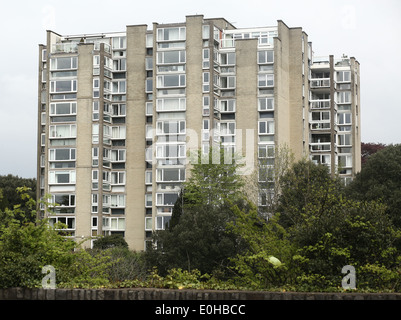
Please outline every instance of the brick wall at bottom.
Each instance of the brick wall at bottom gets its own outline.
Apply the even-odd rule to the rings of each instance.
[[[160,289],[129,288],[125,289],[31,289],[18,287],[12,288],[0,289],[0,300],[401,300],[401,293],[306,293],[284,292],[244,291],[191,290],[187,289],[180,290]]]

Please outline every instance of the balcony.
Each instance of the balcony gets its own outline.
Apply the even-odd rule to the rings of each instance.
[[[313,109],[323,109],[330,108],[330,99],[319,99],[317,100],[310,100],[310,108]]]
[[[331,150],[331,142],[325,142],[323,143],[310,143],[310,151],[313,152],[330,152]]]
[[[51,49],[51,53],[77,53],[78,51],[78,43],[76,42],[72,42],[70,43],[57,43],[52,45]]]
[[[311,89],[324,88],[330,88],[330,78],[321,78],[317,79],[311,79],[310,82],[310,87]]]

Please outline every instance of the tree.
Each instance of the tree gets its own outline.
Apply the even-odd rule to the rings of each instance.
[[[346,198],[338,178],[332,178],[325,166],[303,160],[294,164],[282,178],[281,191],[278,211],[273,217],[266,221],[256,214],[256,210],[236,210],[237,219],[231,224],[233,232],[242,237],[248,249],[238,255],[232,260],[235,264],[234,268],[243,278],[244,282],[253,283],[256,288],[267,289],[275,286],[300,290],[333,290],[341,286],[342,268],[347,265],[352,265],[356,268],[361,281],[359,286],[367,289],[378,285],[377,276],[383,281],[381,287],[394,289],[400,287],[399,275],[401,258],[397,248],[401,238],[400,231],[396,230],[392,222],[385,213],[385,207],[376,201],[359,201]],[[272,256],[280,261],[278,265],[271,262]]]
[[[241,178],[236,172],[240,165],[234,161],[232,164],[224,163],[224,151],[219,151],[220,161],[212,161],[213,154],[211,150],[206,159],[199,157],[198,162],[192,165],[188,181],[183,184],[182,191],[175,205],[169,227],[164,230],[155,233],[154,238],[157,248],[146,251],[147,258],[150,264],[157,265],[162,273],[174,268],[181,268],[187,270],[197,269],[204,273],[211,273],[217,269],[223,270],[228,262],[228,258],[237,252],[240,245],[236,236],[226,233],[227,223],[233,219],[233,213],[231,208],[234,203],[240,203],[242,196],[241,189],[243,185]]]
[[[357,200],[371,200],[382,201],[387,207],[386,212],[393,221],[397,228],[401,228],[401,144],[396,145],[390,145],[372,155],[354,179],[347,189],[347,193]]]
[[[126,248],[127,250],[128,246],[128,245],[123,236],[116,234],[118,235],[111,235],[103,237],[100,238],[95,241],[94,240],[93,248],[96,249],[107,249],[117,247]]]
[[[361,146],[361,161],[362,165],[364,165],[370,157],[372,155],[379,151],[384,149],[386,146],[385,144],[379,143],[363,143],[362,141]]]
[[[24,193],[28,195],[31,199],[36,200],[36,179],[28,179],[8,174],[9,175],[0,176],[0,188],[2,196],[0,199],[0,210],[4,211],[7,208],[13,210],[15,206],[19,206],[21,213],[29,214],[29,209],[26,204],[26,199],[21,199],[20,195],[18,194],[17,189],[18,188],[26,187]],[[32,217],[31,221],[34,221],[35,217]]]
[[[36,215],[36,201],[32,199],[25,188],[21,187],[18,190],[22,199],[26,204],[28,211],[23,211],[18,205],[11,209],[0,210],[0,288],[15,287],[40,287],[43,276],[42,268],[47,265],[52,265],[55,269],[58,286],[85,286],[104,285],[108,283],[106,272],[109,265],[109,257],[101,253],[93,256],[81,248],[80,244],[71,239],[66,238],[59,233],[58,229],[63,229],[63,225],[58,225],[53,228],[49,226],[48,220],[44,219],[31,222]]]
[[[258,158],[257,167],[253,174],[246,178],[246,195],[253,203],[258,204],[258,212],[265,217],[271,217],[276,212],[281,192],[281,180],[294,162],[294,155],[286,144],[281,146],[265,146],[260,150],[258,152]]]

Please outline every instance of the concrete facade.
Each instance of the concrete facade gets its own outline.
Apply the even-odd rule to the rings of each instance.
[[[205,153],[213,146],[221,144],[227,152],[239,152],[252,162],[250,174],[263,160],[267,170],[273,166],[275,160],[274,149],[287,145],[298,160],[305,157],[328,165],[333,175],[338,172],[346,183],[360,170],[360,79],[359,63],[354,58],[314,57],[308,35],[300,28],[290,28],[280,19],[275,26],[244,29],[238,29],[223,18],[206,19],[201,15],[194,15],[180,23],[144,25],[128,25],[124,32],[86,35],[63,36],[51,31],[47,31],[47,44],[39,46],[38,113],[38,200],[50,194],[49,204],[40,206],[40,217],[48,216],[47,208],[54,212],[49,218],[52,224],[59,222],[67,224],[66,235],[76,239],[89,239],[86,244],[89,248],[97,235],[122,234],[132,250],[143,250],[150,244],[153,231],[164,229],[171,217],[172,208],[180,190],[180,184],[188,177],[190,166],[189,151],[200,150]],[[265,195],[270,190],[262,190],[255,198],[261,208],[265,206]]]

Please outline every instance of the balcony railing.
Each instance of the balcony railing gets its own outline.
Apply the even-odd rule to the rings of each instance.
[[[319,79],[311,79],[310,86],[312,88],[326,88],[330,87],[330,78],[321,78]]]
[[[51,53],[77,53],[78,51],[78,44],[77,42],[73,42],[71,43],[57,43],[52,45],[51,49]]]
[[[310,148],[311,152],[330,152],[331,150],[331,142],[326,142],[324,143],[310,143]]]
[[[320,99],[318,100],[310,100],[310,105],[311,109],[319,109],[330,108],[330,99]]]

